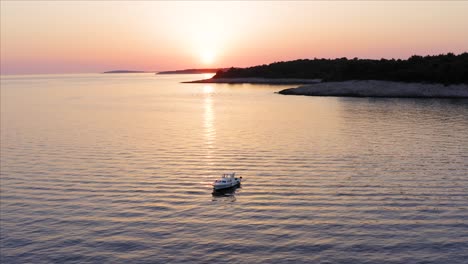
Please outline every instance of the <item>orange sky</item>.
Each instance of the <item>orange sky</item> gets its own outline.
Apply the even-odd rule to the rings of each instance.
[[[249,66],[277,61],[316,57],[405,58],[414,54],[424,55],[452,52],[457,54],[468,50],[468,1],[409,1],[358,1],[262,2],[191,2],[59,1],[1,1],[1,74],[98,72],[117,69],[148,70],[164,70],[207,67]]]

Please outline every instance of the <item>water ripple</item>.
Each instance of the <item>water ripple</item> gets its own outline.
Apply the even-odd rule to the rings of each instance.
[[[193,76],[156,77],[147,75],[125,79],[100,75],[77,82],[74,76],[60,77],[59,87],[39,78],[33,84],[15,79],[2,80],[1,125],[0,259],[2,263],[206,263],[466,263],[468,248],[466,232],[468,228],[468,102],[461,100],[384,99],[287,97],[273,94],[282,87],[214,84],[208,89],[201,84],[180,84],[180,80],[190,80]],[[244,180],[241,188],[219,195],[212,193],[211,182],[222,173],[235,170]]]

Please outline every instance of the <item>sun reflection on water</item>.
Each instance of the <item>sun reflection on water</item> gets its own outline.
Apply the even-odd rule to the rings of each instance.
[[[205,85],[204,87],[203,85],[203,92],[204,94],[209,96],[212,92],[213,94],[214,89],[213,86],[209,85]]]
[[[207,150],[206,155],[209,164],[213,164],[212,159],[213,161],[213,153],[214,145],[216,138],[216,131],[214,123],[215,121],[214,102],[213,95],[214,87],[206,84],[203,88],[204,96],[204,125],[203,123],[204,131],[205,145]]]
[[[208,79],[212,78],[215,74],[216,73],[204,73],[203,75],[203,79]]]

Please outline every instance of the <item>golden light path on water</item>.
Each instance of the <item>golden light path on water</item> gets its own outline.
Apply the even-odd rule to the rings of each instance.
[[[214,103],[213,94],[214,90],[213,86],[209,85],[203,86],[204,100],[203,107],[204,105],[204,116],[203,121],[204,133],[206,152],[206,160],[209,165],[214,165],[213,160],[213,150],[216,138],[216,129],[214,124],[215,120]]]

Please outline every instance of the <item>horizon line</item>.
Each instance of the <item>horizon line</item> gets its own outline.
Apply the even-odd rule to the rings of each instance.
[[[346,58],[347,59],[354,59],[356,58],[360,60],[379,60],[383,59],[388,60],[407,60],[414,56],[422,56],[420,57],[435,56],[453,54],[457,56],[468,52],[467,50],[458,54],[454,52],[450,52],[435,54],[428,54],[424,55],[414,54],[404,59],[400,58],[388,58],[382,57],[378,59],[353,57],[351,58],[347,56],[339,57],[330,57],[326,58],[322,57],[304,58],[299,58],[288,60],[277,60],[272,62],[260,64],[253,65],[244,67],[233,66],[225,67],[199,67],[201,68],[193,67],[187,67],[183,69],[169,70],[139,70],[115,69],[107,70],[96,72],[65,72],[59,73],[55,72],[43,73],[11,73],[5,74],[0,71],[0,76],[9,76],[16,75],[14,76],[23,75],[53,75],[76,74],[100,74],[111,71],[138,71],[141,73],[155,73],[167,71],[193,70],[206,69],[216,69],[243,68],[256,67],[254,66],[266,65],[281,62],[285,62],[299,60],[320,60],[324,59],[329,60]]]

